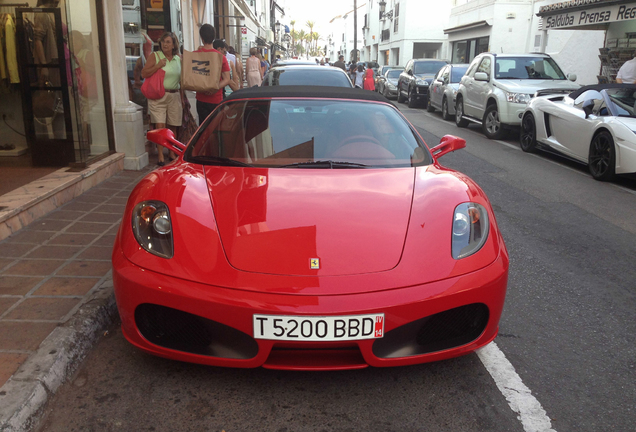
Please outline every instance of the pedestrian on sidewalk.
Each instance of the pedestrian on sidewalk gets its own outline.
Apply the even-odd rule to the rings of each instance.
[[[181,71],[181,60],[179,54],[179,43],[175,34],[171,32],[165,32],[159,40],[160,49],[148,58],[141,74],[143,79],[147,79],[162,69],[165,71],[164,81],[165,95],[159,99],[149,99],[148,104],[151,120],[157,129],[168,128],[177,136],[177,128],[182,125],[183,107],[180,87]],[[158,165],[162,167],[165,163],[163,148],[158,148]],[[169,152],[170,161],[176,157],[173,152]]]
[[[199,125],[202,124],[209,115],[223,100],[223,93],[222,89],[230,82],[230,68],[227,60],[224,55],[222,61],[222,71],[218,90],[213,90],[202,92],[196,92],[196,106],[199,119]],[[209,24],[203,24],[200,29],[200,37],[204,45],[194,52],[216,52],[223,55],[224,54],[214,48],[214,44],[216,32],[213,26]]]

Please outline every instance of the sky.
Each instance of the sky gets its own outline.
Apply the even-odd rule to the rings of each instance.
[[[345,14],[353,10],[353,0],[321,0],[317,1],[307,0],[285,0],[284,8],[285,12],[284,22],[287,23],[292,19],[296,21],[295,28],[298,31],[302,29],[309,31],[305,24],[308,20],[315,21],[314,31],[317,31],[321,36],[326,37],[330,32],[330,26],[329,22],[335,17]],[[366,9],[366,0],[357,0],[358,12],[358,21],[363,20]],[[342,23],[342,20],[337,20],[336,22]],[[320,45],[324,45],[324,41],[321,41]],[[352,15],[347,19],[352,19]]]

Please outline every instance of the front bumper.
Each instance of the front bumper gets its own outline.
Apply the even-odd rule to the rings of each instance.
[[[419,101],[424,100],[428,100],[429,88],[429,86],[426,86],[416,85],[414,89],[413,96],[415,99]]]
[[[192,282],[145,270],[129,262],[117,248],[113,255],[113,275],[116,299],[122,322],[123,333],[129,342],[141,349],[155,355],[172,359],[216,366],[302,370],[326,370],[357,369],[369,366],[399,366],[441,360],[466,354],[489,343],[497,334],[507,286],[507,255],[501,255],[490,265],[478,271],[454,278],[421,285],[355,295],[329,296],[271,294],[251,292]],[[343,342],[288,342],[253,339],[253,314],[288,315],[354,315],[385,313],[385,338]],[[469,337],[451,333],[448,340],[422,348],[423,339],[430,339],[431,333],[423,330],[444,319],[452,325],[456,316],[454,310],[462,313],[456,319],[466,321],[465,314],[481,310],[481,327]],[[172,328],[170,322],[179,327],[179,340],[173,344],[153,343],[149,334],[154,331],[159,338]],[[206,333],[206,346],[201,345],[200,329]],[[188,346],[190,338],[196,346]]]
[[[519,126],[521,123],[521,117],[527,106],[527,104],[522,104],[507,102],[500,103],[499,110],[499,121],[503,124],[514,126]]]

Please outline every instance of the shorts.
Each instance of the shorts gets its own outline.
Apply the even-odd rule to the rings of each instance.
[[[148,99],[148,108],[151,119],[151,123],[161,123],[172,126],[182,126],[182,121],[183,111],[180,91],[172,93],[168,92],[160,99]]]

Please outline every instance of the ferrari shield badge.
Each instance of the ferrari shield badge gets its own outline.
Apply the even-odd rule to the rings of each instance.
[[[319,258],[313,258],[311,259],[310,260],[310,268],[313,269],[320,269],[320,262]]]

